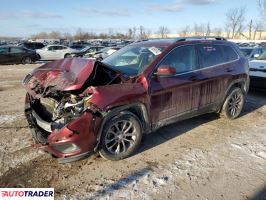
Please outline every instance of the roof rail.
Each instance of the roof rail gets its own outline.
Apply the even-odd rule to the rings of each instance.
[[[217,40],[226,40],[226,38],[218,36],[194,36],[190,37],[180,37],[176,38],[176,41],[180,41],[195,40],[206,40],[210,39]]]

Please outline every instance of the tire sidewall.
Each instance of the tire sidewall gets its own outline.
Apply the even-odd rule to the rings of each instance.
[[[99,153],[104,159],[116,161],[117,160],[121,160],[126,158],[133,154],[139,147],[142,139],[142,129],[141,124],[138,118],[132,113],[126,112],[128,113],[121,113],[118,115],[113,117],[105,123],[101,137],[101,143],[100,141],[101,147]],[[105,146],[105,141],[104,141],[108,130],[111,126],[113,124],[122,120],[130,120],[136,129],[137,134],[136,135],[136,139],[134,145],[131,147],[125,152],[121,153],[117,155],[110,152],[109,152]]]
[[[236,118],[240,115],[244,105],[244,96],[243,91],[239,88],[233,88],[233,90],[232,88],[227,96],[223,106],[223,113],[225,116],[227,118],[231,120],[235,119]],[[237,111],[237,114],[233,116],[229,113],[228,106],[229,108],[229,102],[231,98],[235,93],[240,93],[241,95],[241,107],[239,111]]]
[[[25,57],[22,59],[22,64],[26,65],[25,64],[31,64],[32,63],[32,59],[30,57]],[[27,59],[30,59],[27,61]],[[29,62],[28,62],[29,61]]]

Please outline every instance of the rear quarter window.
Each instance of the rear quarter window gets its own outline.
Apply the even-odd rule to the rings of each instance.
[[[233,61],[238,59],[238,55],[237,54],[232,48],[232,47],[224,45],[222,45],[223,52],[224,56],[224,61],[227,62]]]

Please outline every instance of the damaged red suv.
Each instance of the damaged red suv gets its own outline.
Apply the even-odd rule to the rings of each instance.
[[[164,39],[145,41],[134,43],[123,48],[101,62],[76,58],[69,58],[48,63],[34,70],[25,77],[23,84],[27,91],[25,107],[25,114],[37,147],[51,154],[62,162],[67,162],[77,160],[94,152],[99,152],[102,157],[111,160],[118,160],[123,159],[133,154],[141,144],[142,135],[152,132],[165,125],[206,113],[218,112],[230,119],[234,119],[239,116],[244,104],[244,97],[249,89],[248,62],[236,45],[219,37],[194,37],[190,38]]]

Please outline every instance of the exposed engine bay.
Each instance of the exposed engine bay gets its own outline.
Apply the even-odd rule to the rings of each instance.
[[[64,87],[68,86],[69,88],[69,83],[73,84],[77,81],[78,77],[75,77],[76,81],[73,81],[73,76],[64,75],[69,73],[76,74],[70,70],[68,71],[61,71],[56,81],[60,82],[60,85],[55,84],[55,80],[53,80],[52,84],[43,83],[37,79],[33,74],[31,80],[27,77],[25,78],[23,83],[26,87],[28,91],[28,96],[27,94],[28,102],[28,108],[25,108],[31,110],[31,114],[35,120],[37,125],[41,128],[39,132],[41,132],[41,137],[35,137],[37,143],[45,144],[49,135],[55,130],[63,128],[64,126],[83,114],[87,110],[91,108],[90,100],[94,92],[87,92],[85,96],[83,93],[85,89],[92,88],[88,91],[93,91],[94,87],[106,85],[117,84],[121,83],[121,75],[110,68],[109,68],[100,62],[96,62],[91,72],[88,77],[84,82],[83,85],[75,90],[64,90],[63,86]],[[66,82],[66,77],[71,77],[70,82]],[[63,84],[61,78],[64,77]],[[48,76],[50,72],[47,72]],[[46,72],[45,70],[42,71]]]

